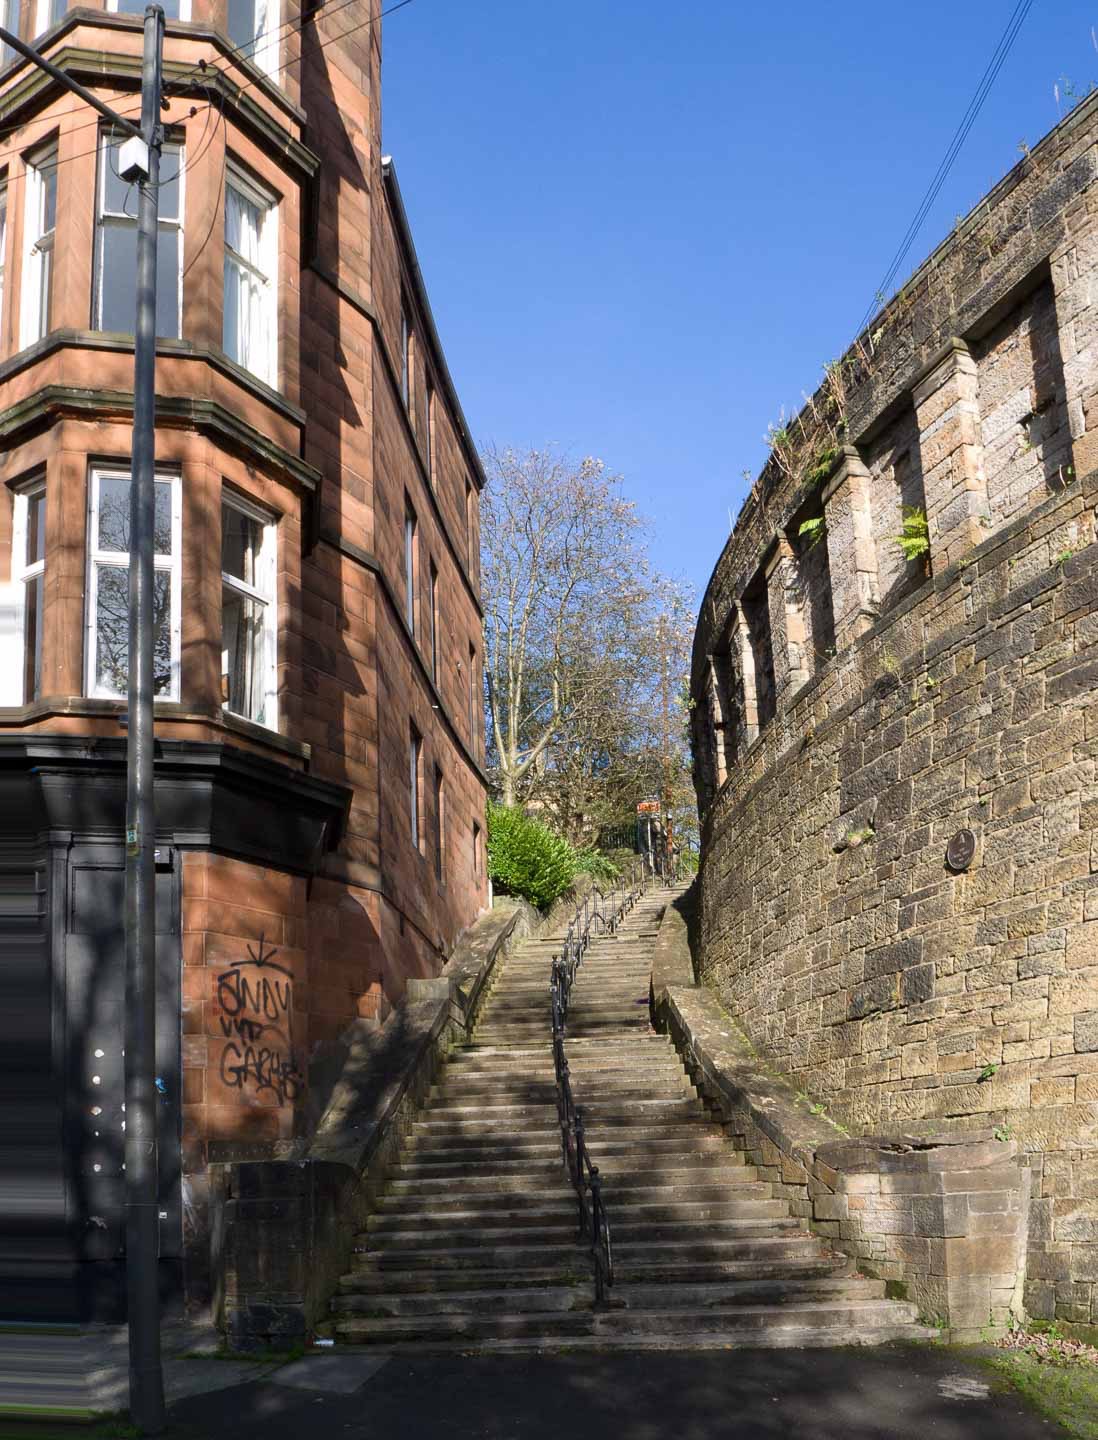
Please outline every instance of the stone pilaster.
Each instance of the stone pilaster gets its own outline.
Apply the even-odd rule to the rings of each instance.
[[[870,475],[854,447],[844,447],[842,455],[823,492],[835,630],[836,648],[842,650],[873,624],[879,611],[879,586],[876,550],[873,538],[870,499]]]
[[[758,736],[759,724],[755,655],[750,627],[742,607],[738,605],[731,637],[736,649],[742,680],[743,699],[742,724],[742,740],[744,745],[750,745]]]
[[[774,553],[765,569],[767,583],[776,697],[779,702],[786,693],[795,691],[810,678],[810,670],[806,662],[806,628],[803,596],[795,553],[787,537],[779,533]]]
[[[988,502],[980,428],[977,366],[964,341],[953,339],[944,356],[913,389],[913,400],[916,412],[932,564],[938,571],[955,562],[987,537]]]

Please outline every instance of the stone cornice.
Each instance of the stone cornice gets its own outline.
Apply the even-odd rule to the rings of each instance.
[[[302,182],[314,176],[320,168],[320,156],[303,144],[287,124],[282,124],[249,94],[261,72],[234,54],[232,58],[248,73],[248,91],[228,71],[211,64],[199,75],[194,64],[168,59],[164,66],[165,91],[168,97],[186,95],[209,99],[251,134]],[[140,88],[141,57],[63,44],[49,54],[50,63],[87,85],[108,84],[113,88]],[[15,65],[8,73],[19,78],[0,94],[0,123],[9,128],[23,123],[62,92],[59,82],[27,64],[25,74]],[[140,18],[109,12],[71,12],[54,37],[60,40],[77,23],[135,22],[140,30]],[[264,92],[286,112],[288,121],[297,129],[304,121],[303,113],[286,99],[273,83],[265,78]],[[227,39],[210,27],[187,25],[180,34],[207,40],[224,55],[230,52]],[[135,28],[128,23],[119,28]]]
[[[219,403],[201,398],[157,395],[156,420],[158,426],[190,428],[209,435],[223,445],[242,452],[308,490],[315,490],[321,477],[315,467],[262,434]],[[133,392],[69,386],[53,385],[42,387],[31,396],[0,412],[0,440],[11,445],[26,433],[39,428],[57,416],[74,416],[87,419],[133,416]]]

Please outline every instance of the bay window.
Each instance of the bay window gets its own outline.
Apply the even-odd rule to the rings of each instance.
[[[233,166],[228,173],[225,195],[225,234],[223,348],[229,357],[271,386],[277,384],[277,207],[273,198]]]
[[[58,153],[56,142],[35,153],[28,163],[26,177],[24,237],[24,259],[20,332],[22,346],[29,346],[49,333],[51,323]]]
[[[108,132],[101,135],[98,180],[94,321],[95,329],[133,335],[136,323],[137,216],[138,190],[119,177],[119,152],[126,137]],[[177,339],[181,334],[182,268],[182,151],[178,145],[164,144],[162,155],[162,179],[159,189],[159,213],[156,294],[156,336]]]
[[[126,698],[128,682],[128,617],[130,506],[131,480],[128,472],[95,469],[90,476],[89,495],[86,673],[86,693],[92,697]],[[153,624],[154,694],[163,699],[179,699],[179,674],[181,591],[181,533],[180,478],[157,476],[155,483]]]
[[[242,500],[234,498],[222,500],[222,703],[226,710],[274,730],[277,724],[275,593],[276,571],[276,527],[271,519]]]
[[[3,607],[3,626],[0,639],[0,703],[15,705],[29,703],[41,694],[42,625],[43,613],[45,557],[45,481],[39,480],[15,492],[13,497],[11,579],[9,598]]]

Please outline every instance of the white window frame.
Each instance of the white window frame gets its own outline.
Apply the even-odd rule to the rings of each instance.
[[[37,0],[35,15],[35,37],[43,34],[55,24],[60,24],[61,20],[50,21],[51,0]],[[66,0],[65,14],[69,7],[68,0]]]
[[[102,280],[106,229],[112,227],[131,226],[136,231],[138,223],[136,207],[133,216],[106,211],[106,181],[109,164],[109,145],[118,141],[118,134],[107,126],[100,131],[97,171],[95,217],[95,262],[93,278],[93,329],[102,330]],[[178,231],[177,304],[179,322],[177,336],[162,338],[180,338],[182,334],[183,302],[185,187],[185,157],[183,145],[177,142],[165,142],[162,148],[162,159],[168,162],[168,175],[179,180],[179,214],[177,219],[159,219],[158,232]],[[138,192],[135,186],[133,190],[135,208]]]
[[[4,612],[2,630],[0,634],[0,704],[16,706],[31,703],[34,697],[26,694],[24,683],[26,606],[27,584],[45,574],[46,559],[27,564],[26,555],[28,510],[30,499],[45,495],[46,484],[44,476],[39,477],[15,490],[13,494],[11,565],[8,603],[0,602],[0,609]]]
[[[190,0],[180,0],[180,13],[178,18],[181,20],[190,20],[191,16],[191,7]],[[119,7],[118,0],[107,0],[106,9],[111,12],[119,12]],[[140,12],[128,12],[137,14],[140,19]],[[169,18],[167,23],[171,23],[171,18]]]
[[[234,54],[247,58],[269,77],[277,80],[280,68],[280,49],[279,38],[281,29],[279,0],[268,0],[263,6],[264,22],[262,29],[257,30],[253,41],[237,45],[229,32],[226,10],[225,32]],[[257,4],[262,0],[252,0],[253,16]]]
[[[45,246],[41,246],[46,169],[52,170],[55,186],[58,168],[58,145],[56,139],[27,159],[24,219],[22,298],[20,320],[20,335],[21,349],[34,344],[48,333],[49,328],[42,313],[43,270],[49,265],[49,289],[51,297],[55,278],[56,194],[55,189],[55,223]]]
[[[266,286],[266,303],[268,314],[269,353],[262,369],[257,369],[234,357],[234,362],[273,388],[277,388],[279,376],[279,338],[278,334],[279,298],[279,201],[276,195],[258,182],[230,159],[226,166],[225,189],[234,188],[251,203],[261,207],[264,213],[260,237],[260,248],[265,274],[233,250],[234,262],[260,278]],[[225,256],[230,253],[224,238],[224,218],[222,228]]]
[[[262,585],[256,586],[221,570],[222,585],[264,605],[264,721],[258,721],[230,709],[228,701],[224,701],[222,708],[228,713],[273,731],[278,731],[277,662],[277,518],[233,491],[222,488],[222,509],[231,507],[264,527],[257,566]]]
[[[91,469],[88,482],[87,565],[85,634],[85,694],[91,698],[127,699],[96,684],[96,656],[98,587],[95,573],[98,567],[130,566],[129,552],[101,550],[98,546],[98,519],[101,482],[105,479],[124,479],[132,482],[132,472],[125,467],[102,466]],[[167,693],[154,696],[154,703],[178,701],[180,693],[181,612],[182,604],[182,551],[181,476],[157,471],[155,481],[171,484],[171,556],[154,555],[154,570],[170,570],[171,628],[171,683]]]

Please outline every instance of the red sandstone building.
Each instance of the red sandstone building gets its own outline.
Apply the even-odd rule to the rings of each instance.
[[[432,974],[486,900],[477,501],[483,478],[437,338],[393,169],[381,153],[379,0],[304,12],[232,0],[176,0],[167,6],[157,354],[157,683],[162,1257],[201,1289],[208,1161],[284,1145],[309,1124],[312,1075],[351,1020],[385,1016],[409,976]],[[64,1309],[75,1273],[86,1310],[116,1282],[122,1243],[122,917],[129,463],[131,444],[136,194],[117,178],[110,128],[28,63],[6,54],[0,80],[0,884],[6,899],[5,1031],[21,1086],[16,1142],[28,1196],[8,1215],[60,1287],[42,1312]],[[137,114],[143,5],[65,9],[63,0],[13,0],[3,20],[121,112]],[[6,1288],[24,1315],[45,1292],[29,1280]]]

